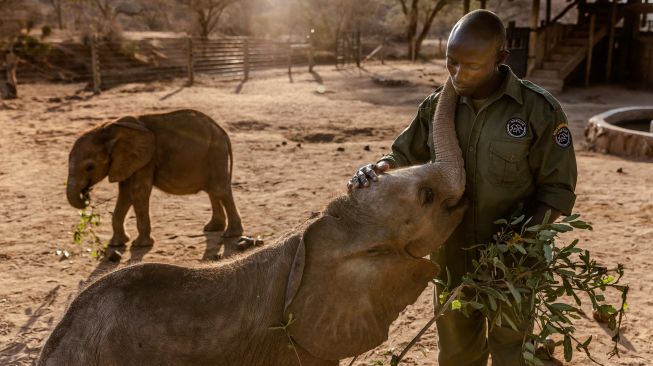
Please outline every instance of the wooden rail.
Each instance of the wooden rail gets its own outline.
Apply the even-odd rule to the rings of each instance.
[[[26,62],[18,71],[20,81],[34,81],[46,79],[52,81],[85,81],[90,83],[95,91],[130,82],[145,82],[164,79],[186,77],[191,85],[199,73],[226,79],[248,78],[251,72],[278,67],[288,67],[290,73],[293,64],[306,63],[312,68],[312,50],[309,44],[290,45],[289,43],[243,37],[232,37],[205,40],[192,38],[149,38],[136,41],[124,41],[119,43],[93,39],[87,44],[66,44],[52,45],[50,52],[40,62]]]

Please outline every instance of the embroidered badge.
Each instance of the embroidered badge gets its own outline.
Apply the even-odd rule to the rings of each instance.
[[[572,141],[571,133],[566,124],[560,124],[555,130],[553,134],[554,139],[556,144],[562,148],[566,148],[571,145]]]
[[[509,136],[517,138],[521,138],[526,136],[527,130],[527,123],[519,118],[512,118],[507,121],[506,127],[506,131]]]

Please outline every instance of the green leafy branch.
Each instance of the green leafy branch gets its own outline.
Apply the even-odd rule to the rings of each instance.
[[[302,366],[301,360],[297,351],[295,342],[289,332],[289,327],[297,320],[294,318],[292,313],[289,313],[288,317],[288,321],[286,323],[282,323],[278,326],[269,327],[270,330],[279,330],[283,331],[287,338],[289,342],[288,347],[294,351],[295,355],[300,366]]]
[[[87,208],[79,211],[80,219],[77,225],[73,229],[73,243],[80,245],[86,244],[90,246],[91,250],[91,257],[100,260],[105,256],[108,245],[96,234],[96,228],[100,226],[101,222],[100,214],[97,211],[97,204],[90,204],[90,197],[88,192],[82,196]]]
[[[555,241],[559,234],[578,229],[592,229],[591,225],[579,219],[579,215],[575,214],[564,218],[561,222],[528,226],[530,219],[526,220],[524,215],[506,220],[499,220],[494,223],[504,226],[493,238],[493,242],[472,247],[477,255],[473,263],[474,270],[463,277],[460,287],[464,289],[451,304],[451,309],[462,311],[466,316],[472,311],[479,311],[485,315],[491,328],[508,326],[516,331],[526,331],[522,352],[525,360],[531,365],[542,365],[542,359],[551,358],[551,336],[557,335],[563,338],[554,345],[562,344],[566,362],[571,361],[574,348],[585,353],[591,361],[600,364],[591,354],[589,348],[593,336],[581,341],[576,337],[573,322],[582,318],[581,295],[589,297],[596,317],[603,319],[614,333],[612,338],[614,345],[608,356],[620,356],[618,347],[622,319],[628,307],[627,302],[628,286],[619,284],[625,272],[622,263],[612,270],[599,265],[591,256],[589,251],[578,248],[578,239],[565,246],[558,245]],[[615,290],[621,294],[621,304],[617,307],[607,302],[604,293],[608,290]],[[446,289],[439,295],[442,304],[452,292]],[[548,213],[543,221],[548,223]]]

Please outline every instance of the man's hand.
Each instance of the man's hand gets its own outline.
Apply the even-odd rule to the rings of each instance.
[[[376,164],[369,164],[365,165],[359,169],[349,181],[347,186],[350,191],[356,188],[363,187],[367,187],[370,185],[370,181],[378,181],[378,175],[390,170],[390,165],[387,161],[382,161]]]

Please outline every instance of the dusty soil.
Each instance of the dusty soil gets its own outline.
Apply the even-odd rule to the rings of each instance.
[[[362,70],[335,71],[331,66],[318,66],[315,73],[297,72],[290,78],[282,71],[261,72],[245,83],[201,79],[194,87],[183,87],[183,80],[166,83],[131,84],[93,96],[79,91],[83,85],[21,85],[21,100],[0,102],[0,271],[0,365],[29,365],[35,360],[42,344],[81,285],[107,271],[139,261],[155,261],[195,265],[237,253],[234,241],[223,242],[218,234],[202,234],[202,227],[211,214],[207,195],[171,196],[155,190],[152,196],[153,235],[157,241],[152,249],[128,250],[120,264],[91,260],[85,247],[72,244],[71,229],[79,220],[78,212],[67,204],[64,188],[67,172],[67,154],[78,133],[96,124],[126,114],[144,113],[191,107],[202,111],[213,117],[231,133],[235,156],[234,187],[236,199],[248,235],[259,235],[269,243],[323,207],[330,198],[345,191],[345,182],[358,166],[375,159],[388,150],[392,140],[409,122],[419,101],[444,79],[445,70],[441,63],[417,64],[392,63],[385,66],[371,65]],[[573,233],[603,264],[625,263],[627,274],[625,280],[631,287],[628,316],[625,320],[620,359],[605,356],[611,347],[607,329],[589,320],[582,320],[577,327],[580,338],[594,334],[593,351],[597,359],[607,364],[630,365],[653,365],[653,245],[653,164],[584,152],[581,141],[584,124],[590,116],[610,108],[636,104],[653,104],[653,93],[601,86],[587,89],[570,89],[560,96],[570,120],[578,152],[579,178],[575,211],[594,224],[594,232]],[[413,306],[408,307],[391,328],[389,341],[360,357],[355,365],[389,364],[388,350],[399,351],[432,315],[432,288],[428,288]],[[103,221],[98,233],[106,240],[110,235],[110,217],[118,187],[103,181],[93,191]],[[437,365],[437,333],[430,329],[409,354],[406,364]],[[136,237],[134,218],[128,215],[127,232]],[[407,80],[392,88],[378,79]],[[61,261],[55,251],[67,250],[72,256]],[[571,365],[590,364],[582,354]]]

